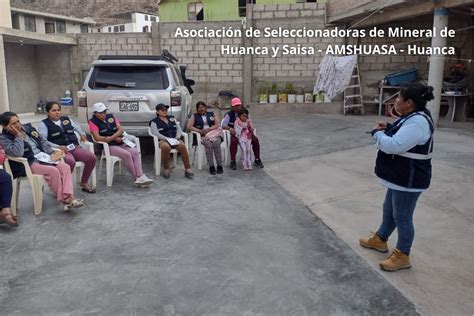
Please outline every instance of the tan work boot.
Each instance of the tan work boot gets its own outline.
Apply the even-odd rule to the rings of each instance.
[[[407,269],[411,268],[410,259],[409,261],[409,256],[403,253],[399,250],[395,248],[390,256],[385,260],[380,263],[381,270],[382,269],[386,271],[396,271],[402,269]]]
[[[366,237],[359,239],[359,242],[361,246],[367,248],[374,249],[380,252],[386,253],[388,250],[387,242],[383,241],[376,233],[373,233]]]

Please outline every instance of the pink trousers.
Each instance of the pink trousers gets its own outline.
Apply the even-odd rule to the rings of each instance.
[[[80,147],[76,147],[73,151],[67,152],[64,158],[65,163],[69,165],[71,169],[71,172],[73,172],[76,161],[84,162],[85,166],[82,174],[81,183],[88,183],[89,178],[92,172],[95,167],[96,159],[95,155],[88,150]]]
[[[135,179],[143,175],[141,159],[139,151],[134,148],[131,148],[126,145],[113,145],[109,147],[110,149],[110,154],[118,157],[122,159],[127,169],[134,178]]]
[[[73,194],[73,188],[72,177],[70,167],[66,163],[60,162],[56,165],[41,164],[35,161],[31,166],[32,173],[38,175],[43,175],[49,187],[58,200],[62,202]]]

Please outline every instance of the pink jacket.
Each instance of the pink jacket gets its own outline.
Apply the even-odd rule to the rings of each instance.
[[[0,165],[3,165],[5,158],[6,155],[5,152],[1,146],[0,147]]]
[[[246,122],[242,122],[238,117],[234,123],[234,127],[238,138],[241,139],[250,139],[252,138],[253,126],[252,120],[248,118]]]

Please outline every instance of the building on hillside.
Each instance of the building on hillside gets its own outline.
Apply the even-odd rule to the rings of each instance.
[[[222,1],[218,0],[204,0],[200,1],[192,0],[177,1],[167,0],[161,0],[159,4],[159,9],[161,22],[173,22],[196,21],[214,21],[237,20],[246,16],[246,3],[267,5],[268,4],[284,4],[307,3],[325,3],[327,0],[226,0],[226,6],[222,5]]]
[[[15,8],[10,8],[11,16],[11,28],[19,30],[47,34],[52,34],[59,33],[57,34],[72,33],[87,33],[91,32],[91,28],[96,24],[95,21],[89,18],[84,18],[84,19],[60,15],[30,10]]]
[[[106,25],[101,27],[101,32],[108,33],[134,32],[151,32],[151,26],[153,22],[159,22],[159,18],[158,16],[145,13],[135,12],[125,12],[123,13],[115,14],[109,17],[115,18],[122,23],[115,23],[112,25]]]

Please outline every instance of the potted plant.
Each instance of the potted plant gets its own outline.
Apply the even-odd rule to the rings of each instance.
[[[325,101],[325,93],[324,91],[320,91],[316,94],[315,98],[315,102],[318,103],[324,103]]]
[[[265,81],[261,83],[259,87],[259,103],[266,103],[268,102],[268,98],[269,86],[268,82]]]
[[[288,102],[288,98],[287,98],[288,96],[285,88],[281,88],[280,90],[279,88],[278,95],[278,102],[281,103],[286,103]]]
[[[468,86],[469,82],[467,75],[467,67],[463,64],[458,63],[453,65],[449,69],[449,75],[444,78],[443,83],[443,88],[448,91],[461,91]]]
[[[307,89],[305,92],[305,103],[313,103],[314,101],[314,97],[312,89]]]
[[[270,88],[269,103],[277,103],[278,101],[278,94],[277,96],[278,91],[278,87],[276,83],[274,82],[273,82]]]
[[[288,103],[295,103],[296,101],[296,89],[292,82],[288,82],[285,87],[286,92],[288,95]]]
[[[296,102],[299,103],[304,103],[305,99],[304,88],[302,87],[300,87],[300,89],[297,95],[296,96]]]

